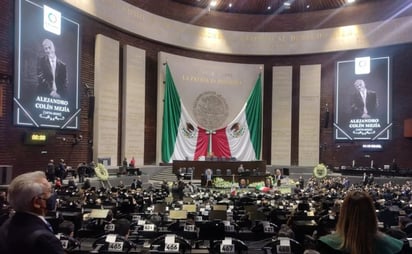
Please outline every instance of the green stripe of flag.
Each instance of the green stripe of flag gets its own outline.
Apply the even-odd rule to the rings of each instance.
[[[262,122],[262,94],[261,75],[260,73],[254,88],[248,99],[246,107],[246,119],[249,129],[251,142],[254,148],[256,159],[260,159],[261,150]]]
[[[166,70],[165,91],[164,98],[163,117],[162,140],[162,162],[168,162],[173,154],[180,121],[181,111],[181,103],[179,95],[176,88],[168,65],[166,63]]]

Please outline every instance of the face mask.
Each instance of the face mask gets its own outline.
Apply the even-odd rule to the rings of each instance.
[[[56,208],[56,204],[57,196],[54,192],[46,201],[46,209],[49,211],[54,211]]]

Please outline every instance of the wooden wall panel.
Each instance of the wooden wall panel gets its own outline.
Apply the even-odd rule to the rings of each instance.
[[[404,122],[404,137],[407,138],[412,138],[412,120],[411,118],[409,119],[405,119]]]

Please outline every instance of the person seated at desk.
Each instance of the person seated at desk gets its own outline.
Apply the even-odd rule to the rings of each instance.
[[[344,177],[342,183],[343,188],[347,190],[351,186],[350,181],[347,177]]]
[[[407,237],[412,237],[412,218],[410,218],[407,216],[402,216],[404,217],[399,217],[399,226],[400,230],[401,230],[406,233]]]
[[[132,248],[136,248],[136,244],[129,240],[128,239],[130,233],[130,229],[131,225],[130,221],[124,218],[121,219],[119,219],[114,222],[114,229],[113,233],[116,237],[115,239],[116,243],[123,243],[122,246],[121,244],[122,248],[121,250],[116,250],[116,251],[128,253]],[[104,235],[99,238],[93,243],[92,247],[99,252],[102,251],[106,251],[111,249],[110,243],[106,241],[108,236],[109,235]]]
[[[189,182],[185,187],[186,187],[185,190],[187,192],[190,194],[196,193],[198,192],[198,188],[193,184],[191,183],[193,182]]]
[[[239,188],[242,189],[249,187],[248,186],[247,182],[245,178],[241,178],[239,181]]]
[[[238,174],[241,175],[243,174],[245,170],[244,169],[243,164],[240,164],[237,170]]]
[[[278,232],[278,237],[286,237],[291,239],[295,239],[295,234],[293,230],[286,224],[281,224],[280,228]]]
[[[273,186],[271,178],[266,178],[265,181],[265,187],[269,188],[273,188]]]
[[[75,230],[75,226],[73,222],[66,220],[63,221],[63,222],[59,224],[57,237],[59,238],[61,242],[63,247],[66,251],[70,251],[78,247],[80,247],[80,242],[76,239],[74,237]]]
[[[133,180],[130,187],[132,190],[141,189],[142,187],[142,183],[141,178],[139,175],[137,178],[133,179]]]
[[[170,191],[169,185],[167,181],[165,180],[163,180],[161,185],[160,187],[161,191],[167,193],[165,194],[169,195]]]
[[[282,173],[280,169],[276,169],[275,171],[275,175],[274,178],[276,182],[276,186],[277,184],[278,188],[281,184],[281,179],[283,179],[283,177]]]
[[[74,177],[72,176],[70,176],[68,182],[68,188],[71,189],[76,189],[77,187],[77,185],[75,181],[74,182]]]
[[[81,188],[83,191],[89,190],[91,187],[90,179],[88,178],[86,178]]]
[[[192,214],[188,214],[187,217],[187,219],[182,222],[179,220],[173,222],[166,228],[170,231],[173,232],[180,232],[184,231],[185,224],[186,225],[195,225],[195,215]]]
[[[56,177],[56,179],[54,185],[55,188],[58,189],[62,187],[62,182],[60,178],[61,177]]]
[[[336,228],[336,233],[331,234],[320,237],[317,249],[321,254],[328,253],[341,253],[364,254],[390,254],[399,253],[403,247],[403,242],[378,231],[377,218],[374,205],[371,197],[367,192],[361,191],[353,191],[347,194],[342,205]]]

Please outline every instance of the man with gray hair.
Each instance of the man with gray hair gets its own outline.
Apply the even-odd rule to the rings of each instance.
[[[39,95],[48,96],[55,98],[59,98],[64,97],[67,87],[68,83],[66,63],[57,58],[55,51],[54,43],[49,39],[44,39],[42,43],[44,54],[45,55],[38,59],[37,69],[38,87]]]
[[[65,253],[60,242],[54,234],[50,224],[46,221],[44,217],[48,211],[54,209],[56,200],[51,185],[48,181],[44,172],[40,171],[36,171],[19,175],[13,179],[8,188],[8,200],[12,209],[16,212],[0,227],[0,253],[5,254],[14,253],[12,254],[45,253]]]
[[[351,110],[353,118],[361,118],[365,119],[377,117],[376,116],[378,105],[378,101],[376,92],[366,88],[365,81],[361,79],[357,79],[353,84],[355,88],[356,92],[352,95],[351,102]]]

